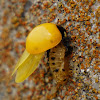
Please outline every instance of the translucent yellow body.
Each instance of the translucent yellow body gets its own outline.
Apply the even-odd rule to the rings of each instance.
[[[16,77],[15,81],[18,83],[22,82],[23,81],[33,73],[38,66],[40,61],[44,54],[44,51],[46,51],[51,48],[55,47],[60,42],[62,38],[62,36],[56,25],[52,23],[46,23],[39,25],[32,30],[29,34],[26,40],[26,49],[19,60],[15,67],[14,71],[13,71],[12,75],[17,71]]]
[[[40,25],[39,25],[32,30],[29,34],[26,40],[26,50],[31,54],[36,54],[46,51],[51,48],[52,48],[58,44],[59,44],[60,40],[61,42],[62,36],[59,30],[55,24],[51,23],[45,23]]]

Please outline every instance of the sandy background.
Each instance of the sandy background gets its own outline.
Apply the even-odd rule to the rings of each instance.
[[[0,0],[0,100],[100,100],[100,0]],[[14,68],[14,67],[25,48],[25,41],[26,37],[31,30],[36,26],[40,24],[47,22],[51,22],[64,27],[71,37],[73,41],[72,40],[72,44],[74,47],[72,55],[72,59],[70,61],[70,67],[72,71],[72,74],[67,83],[63,85],[59,86],[59,90],[54,83],[54,80],[52,76],[50,76],[50,73],[47,73],[46,67],[42,64],[38,67],[36,71],[25,81],[23,83],[17,84],[14,80],[15,76],[11,77],[11,74]]]

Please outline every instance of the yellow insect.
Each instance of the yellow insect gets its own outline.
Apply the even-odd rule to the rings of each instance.
[[[62,40],[62,35],[61,33],[56,25],[52,23],[44,23],[44,24],[39,25],[32,30],[29,34],[26,40],[26,49],[21,57],[19,60],[17,64],[15,67],[14,71],[13,71],[12,76],[16,71],[17,70],[16,78],[15,78],[15,81],[18,83],[23,81],[33,73],[37,67],[46,50],[47,51],[48,49],[51,49],[49,56],[50,55],[50,59],[52,59],[51,55],[52,56],[52,54],[53,52],[52,51],[56,50],[55,48],[57,47],[57,48],[59,48],[59,49],[57,49],[58,50],[57,52],[59,51],[59,53],[61,53],[61,57],[58,57],[58,59],[60,59],[61,61],[58,61],[58,63],[56,61],[55,66],[54,65],[52,66],[52,60],[51,61],[49,60],[50,61],[50,65],[51,67],[50,67],[53,73],[54,72],[54,68],[56,70],[57,67],[59,68],[59,70],[61,69],[61,71],[59,71],[58,75],[57,74],[54,76],[55,77],[55,79],[60,80],[60,81],[65,78],[64,77],[66,77],[66,74],[68,72],[64,71],[65,69],[63,68],[63,65],[64,65],[64,57],[65,57],[65,52],[66,52],[66,49],[65,46],[62,44],[63,42],[60,41]],[[55,56],[59,56],[56,53],[54,53]],[[57,66],[56,68],[55,67],[56,65],[59,65],[59,67]],[[62,63],[59,65],[59,63]],[[63,74],[62,74],[62,71],[63,71]],[[59,78],[62,77],[62,79]],[[55,47],[54,49],[53,47]],[[53,49],[51,49],[52,47]],[[62,67],[60,68],[60,66]],[[60,50],[61,47],[61,50]],[[62,51],[60,52],[60,51]],[[60,42],[61,42],[61,43]],[[60,43],[60,44],[59,44]],[[55,46],[56,46],[56,47]]]

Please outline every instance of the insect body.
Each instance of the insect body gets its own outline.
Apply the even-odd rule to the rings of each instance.
[[[69,73],[69,62],[70,56],[72,49],[72,47],[71,47],[69,42],[71,41],[67,38],[69,37],[65,37],[64,34],[64,32],[66,31],[62,28],[61,27],[59,28],[64,30],[61,32],[63,35],[62,34],[63,38],[62,41],[56,46],[54,48],[50,49],[49,56],[49,65],[51,70],[53,74],[53,76],[57,83],[67,82],[65,81],[67,81],[67,77]]]
[[[50,67],[53,73],[54,73],[54,78],[58,81],[56,82],[61,82],[66,80],[66,76],[67,72],[66,73],[68,67],[64,66],[67,64],[67,66],[68,66],[68,63],[65,62],[68,60],[65,60],[66,56],[67,53],[68,55],[68,39],[66,43],[66,40],[64,36],[64,35],[67,36],[64,33],[65,30],[63,28],[59,27],[52,23],[46,23],[39,25],[34,28],[29,34],[26,40],[26,49],[16,65],[14,70],[12,74],[12,75],[17,71],[16,77],[15,81],[18,83],[23,81],[33,73],[37,67],[39,63],[45,52],[46,51],[51,48],[49,56],[50,55],[49,59]]]
[[[33,29],[29,34],[27,37],[26,42],[26,49],[16,65],[14,70],[12,74],[12,75],[17,71],[16,77],[15,81],[18,83],[22,82],[23,81],[34,72],[38,65],[46,50],[47,52],[47,50],[52,48],[54,47],[58,44],[59,44],[62,39],[62,36],[59,30],[55,24],[51,23],[46,23],[39,25],[34,28]]]
[[[64,61],[65,55],[66,50],[63,44],[61,42],[60,44],[50,50],[49,63],[51,70],[55,79],[57,83],[64,81],[65,81],[66,76],[66,72],[67,73],[65,68],[64,67],[64,63],[65,65]]]

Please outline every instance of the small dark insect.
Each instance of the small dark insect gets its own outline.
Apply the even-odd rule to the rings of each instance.
[[[69,68],[69,57],[72,51],[72,47],[70,45],[70,38],[67,36],[66,31],[64,28],[58,26],[58,27],[62,34],[62,38],[63,37],[61,42],[56,46],[54,48],[50,49],[48,53],[50,54],[47,54],[49,58],[49,65],[52,72],[53,76],[57,83],[58,83],[66,82],[67,81],[67,77]]]

